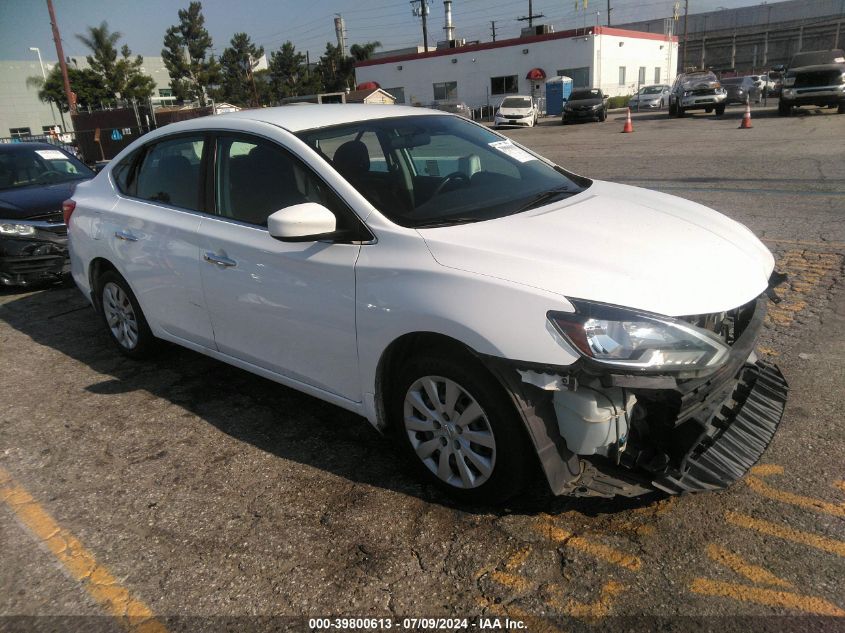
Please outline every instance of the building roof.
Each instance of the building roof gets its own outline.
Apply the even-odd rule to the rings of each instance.
[[[652,33],[599,26],[582,29],[578,29],[546,34],[514,38],[492,42],[488,42],[453,48],[444,48],[422,53],[403,54],[376,58],[357,62],[355,67],[363,67],[444,56],[451,56],[491,49],[520,46],[546,41],[593,35],[607,35],[627,38],[678,42],[678,37]]]
[[[347,103],[364,103],[366,98],[376,93],[380,93],[392,100],[395,101],[395,97],[384,90],[380,88],[369,88],[371,89],[354,90],[346,94],[346,99]]]

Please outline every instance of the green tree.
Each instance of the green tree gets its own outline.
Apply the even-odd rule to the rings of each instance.
[[[232,103],[240,105],[251,104],[256,107],[259,105],[257,87],[255,81],[254,72],[259,60],[264,53],[263,47],[255,45],[246,33],[235,33],[230,42],[230,46],[225,49],[220,59],[221,70],[220,89],[217,94],[221,98]]]
[[[127,45],[123,45],[118,52],[118,43],[122,36],[120,32],[111,32],[104,20],[99,27],[88,27],[87,35],[78,34],[77,38],[93,53],[86,57],[91,70],[99,77],[110,98],[114,98],[118,95],[124,99],[146,99],[152,94],[155,86],[154,80],[142,71],[143,57],[138,55],[133,58],[131,51]]]
[[[274,100],[278,101],[284,98],[302,94],[306,78],[305,55],[296,51],[294,46],[290,41],[286,41],[279,49],[271,54],[268,66],[271,91]]]
[[[209,55],[213,42],[204,24],[205,20],[200,2],[190,2],[188,9],[178,10],[179,24],[172,26],[166,31],[162,53],[164,63],[172,80],[171,86],[176,97],[182,100],[198,100],[201,106],[205,106],[206,89],[211,85],[217,83],[220,67],[214,55]]]
[[[344,57],[340,48],[331,43],[327,43],[325,52],[319,61],[317,69],[320,76],[323,90],[327,92],[336,92],[354,88],[354,60],[350,57]]]
[[[77,96],[77,108],[84,109],[98,107],[102,102],[112,101],[114,97],[106,90],[100,77],[90,68],[80,70],[68,65],[68,73],[71,89]],[[27,79],[27,86],[35,86],[39,88],[38,96],[42,101],[47,102],[51,101],[59,106],[60,110],[65,113],[69,111],[60,67],[57,63],[47,75],[46,81],[41,77],[31,77]]]
[[[353,44],[350,49],[350,54],[356,62],[363,61],[370,59],[376,48],[380,48],[382,46],[380,41],[374,41],[361,44]]]

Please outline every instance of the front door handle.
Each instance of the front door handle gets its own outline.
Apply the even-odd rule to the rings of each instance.
[[[212,252],[206,252],[203,257],[206,262],[218,265],[222,268],[229,267],[233,267],[237,265],[236,261],[226,257],[218,255]]]
[[[126,231],[118,231],[113,235],[118,239],[125,241],[135,242],[139,240],[137,237]]]

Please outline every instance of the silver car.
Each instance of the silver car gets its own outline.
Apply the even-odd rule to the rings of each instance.
[[[670,85],[651,85],[642,87],[629,101],[628,105],[632,110],[651,109],[662,109],[669,101]]]

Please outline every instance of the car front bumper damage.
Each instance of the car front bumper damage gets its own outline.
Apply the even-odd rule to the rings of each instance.
[[[60,279],[62,275],[70,271],[70,266],[66,235],[61,234],[64,225],[60,227],[51,227],[50,231],[39,229],[33,237],[0,237],[0,285],[12,286],[25,285],[42,281],[54,281]]]
[[[568,368],[554,368],[487,358],[488,366],[508,387],[533,441],[552,492],[558,495],[589,496],[637,496],[658,490],[672,494],[726,488],[742,477],[761,457],[774,436],[784,411],[789,387],[776,365],[757,360],[754,351],[766,312],[766,295],[736,311],[738,316],[744,314],[743,330],[732,343],[728,361],[717,372],[702,378],[680,379],[667,375],[638,375],[616,374],[581,361]],[[583,413],[581,420],[572,411]]]

